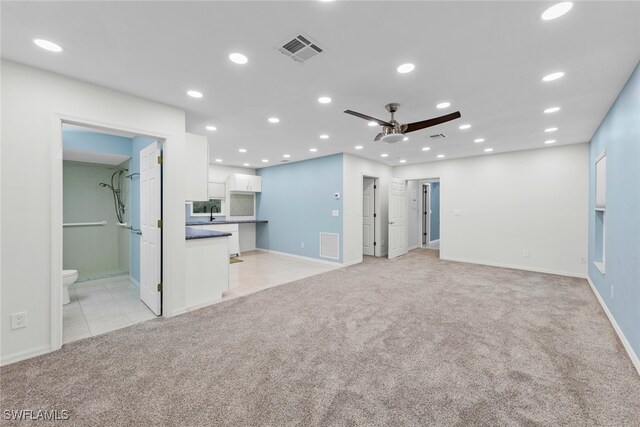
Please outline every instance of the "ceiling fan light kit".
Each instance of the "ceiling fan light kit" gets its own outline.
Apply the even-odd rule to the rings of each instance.
[[[388,103],[385,107],[390,114],[391,112],[391,118],[388,122],[350,110],[344,110],[345,113],[370,121],[370,123],[377,123],[382,127],[382,131],[374,138],[374,142],[381,141],[387,143],[396,143],[401,141],[405,138],[405,134],[450,121],[462,117],[459,111],[442,116],[417,122],[406,124],[400,124],[395,120],[394,115],[400,105],[397,103]]]

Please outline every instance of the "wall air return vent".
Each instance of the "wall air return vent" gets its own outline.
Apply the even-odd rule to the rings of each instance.
[[[440,134],[434,134],[429,136],[430,139],[437,139],[446,138],[446,135],[442,133],[438,133]]]
[[[339,259],[339,233],[332,233],[320,232],[320,257],[334,259]]]
[[[293,37],[282,44],[278,49],[283,54],[288,56],[296,62],[303,63],[309,59],[325,51],[309,36],[301,32],[297,32]]]

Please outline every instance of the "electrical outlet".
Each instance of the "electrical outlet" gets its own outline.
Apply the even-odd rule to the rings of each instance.
[[[578,262],[582,264],[585,264],[586,262],[586,257],[578,257]]]
[[[304,242],[301,242],[300,245],[301,248],[304,248],[305,247]]]
[[[610,293],[611,299],[614,299],[614,286],[612,285],[610,285]]]
[[[529,258],[530,252],[529,254],[529,250],[523,250],[522,254],[523,258]]]
[[[17,313],[12,313],[11,316],[11,328],[14,329],[22,328],[27,326],[27,313],[25,312],[19,312]]]

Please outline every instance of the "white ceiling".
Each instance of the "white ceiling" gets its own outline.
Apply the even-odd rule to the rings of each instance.
[[[552,136],[557,145],[588,142],[640,58],[640,2],[578,2],[569,14],[552,21],[541,21],[538,15],[555,2],[461,2],[331,1],[263,2],[10,2],[2,1],[2,57],[186,109],[188,131],[209,136],[212,158],[222,158],[225,164],[258,167],[280,163],[284,152],[294,161],[343,151],[395,166],[401,158],[410,163],[434,161],[439,152],[450,158],[482,155],[485,147],[493,147],[494,153],[542,147],[551,136],[542,131],[551,126],[560,128]],[[410,134],[410,141],[393,145],[371,142],[380,129],[367,126],[366,121],[341,113],[348,108],[383,119],[389,118],[383,106],[391,101],[402,104],[395,118],[404,124],[459,110],[463,119]],[[326,52],[299,65],[275,49],[299,30],[316,39]],[[59,55],[42,50],[31,42],[36,37],[54,40],[66,49]],[[243,66],[230,63],[227,54],[238,51],[248,55],[249,63]],[[548,83],[540,81],[545,74],[560,70],[566,73],[563,79]],[[405,62],[413,62],[417,68],[410,74],[397,74],[396,67]],[[191,88],[205,93],[203,99],[192,99],[185,94]],[[555,104],[563,108],[557,114],[542,114],[542,110]],[[334,98],[332,104],[318,104],[317,97],[324,95]],[[439,111],[434,105],[442,101],[452,102],[451,108]],[[446,133],[445,140],[429,141],[429,134]],[[277,126],[266,122],[271,115],[282,120]],[[473,128],[462,132],[457,127],[468,122]],[[205,131],[207,123],[219,128],[214,132]],[[483,137],[487,142],[475,145],[473,139]],[[323,132],[331,135],[329,140],[318,139]],[[358,143],[366,148],[358,152],[354,148]]]

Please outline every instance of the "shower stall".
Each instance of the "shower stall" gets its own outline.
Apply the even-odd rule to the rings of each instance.
[[[67,161],[63,161],[63,268],[79,270],[79,282],[129,274],[131,259],[130,241],[132,229],[130,218],[131,194],[131,175],[128,175],[130,160],[117,165],[106,165]]]

